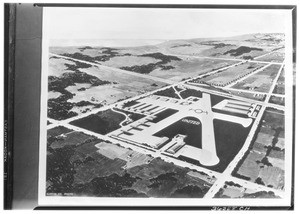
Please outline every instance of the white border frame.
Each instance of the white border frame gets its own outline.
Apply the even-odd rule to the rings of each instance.
[[[292,84],[286,84],[286,91],[285,131],[285,144],[286,148],[285,163],[285,177],[286,197],[282,199],[201,199],[203,198],[195,199],[156,198],[148,198],[144,199],[140,198],[123,198],[89,197],[45,196],[46,176],[46,154],[47,118],[48,70],[48,45],[47,28],[46,28],[48,20],[47,13],[47,8],[43,8],[43,31],[42,54],[42,70],[41,93],[41,108],[40,131],[40,152],[38,196],[38,204],[42,206],[44,205],[59,206],[138,206],[188,206],[247,206],[245,207],[254,206],[291,206],[291,192],[292,156],[286,154],[292,154],[293,121],[292,108],[293,99],[292,88]],[[293,83],[293,76],[288,74],[293,74],[292,57],[292,27],[291,25],[292,21],[291,10],[287,10],[286,22],[286,58],[285,73],[286,83]],[[290,94],[286,93],[291,92]]]

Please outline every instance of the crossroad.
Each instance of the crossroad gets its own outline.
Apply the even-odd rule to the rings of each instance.
[[[141,153],[150,155],[153,157],[159,157],[168,162],[174,163],[179,166],[185,167],[206,173],[207,174],[216,178],[216,181],[205,195],[204,198],[213,198],[219,189],[223,187],[226,181],[232,181],[245,187],[257,191],[272,191],[277,195],[282,197],[284,195],[284,191],[275,189],[237,178],[232,176],[232,172],[248,150],[253,138],[254,134],[267,107],[273,107],[277,109],[284,110],[284,106],[281,106],[269,103],[270,98],[274,95],[273,91],[275,87],[284,66],[284,62],[280,63],[259,61],[255,60],[274,52],[271,52],[257,57],[252,60],[208,57],[192,56],[168,53],[168,55],[183,57],[203,58],[207,59],[237,61],[237,63],[204,74],[179,82],[175,82],[170,80],[128,71],[122,69],[114,68],[87,61],[77,59],[56,54],[50,53],[50,55],[80,62],[96,66],[102,69],[106,69],[114,72],[118,72],[166,83],[168,85],[159,89],[112,104],[98,108],[65,120],[60,121],[49,118],[47,119],[51,124],[47,126],[47,130],[59,126],[63,126],[72,130],[80,132],[114,143]],[[70,124],[71,121],[86,117],[92,114],[109,109],[114,110],[113,107],[121,105],[125,102],[132,101],[149,95],[161,90],[172,87],[181,100],[182,99],[181,95],[175,88],[175,86],[181,86],[206,92],[210,94],[214,94],[229,98],[248,102],[261,104],[262,107],[257,116],[242,148],[226,168],[224,172],[220,173],[212,170],[163,155],[159,150],[153,150],[142,147],[138,145],[131,144],[117,140],[106,135],[102,135]],[[282,65],[273,81],[268,93],[263,93],[267,98],[263,101],[258,101],[213,90],[193,85],[188,82],[192,80],[200,78],[205,75],[210,75],[247,62],[255,62],[265,64],[267,65],[237,81],[241,81],[273,64]],[[237,83],[235,82],[226,87],[226,90],[237,90],[230,87]],[[255,93],[260,94],[260,92],[254,92],[243,90],[238,90],[242,92]]]
[[[266,108],[266,105],[264,105],[257,116],[252,127],[244,144],[242,148],[239,152],[235,157],[231,163],[227,166],[226,170],[222,173],[223,177],[217,180],[203,198],[213,198],[215,195],[219,190],[219,189],[223,187],[226,181],[237,181],[241,180],[232,176],[232,173],[235,168],[241,159],[242,159],[249,148],[252,141],[252,139],[257,129]],[[266,98],[264,102],[265,102],[267,105],[277,82],[283,67],[283,64],[279,70],[277,75],[273,81],[272,85],[270,88]],[[271,188],[265,187],[265,185],[262,189],[260,185],[260,189],[267,191],[272,191],[277,194],[277,195],[282,197],[284,195],[284,191],[278,190]],[[256,184],[252,182],[247,183],[250,189],[257,189],[257,184]]]

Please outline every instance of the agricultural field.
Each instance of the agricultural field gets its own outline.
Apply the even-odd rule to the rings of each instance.
[[[272,96],[271,95],[269,102],[275,104],[284,106],[285,104],[285,98],[284,97]]]
[[[221,71],[207,77],[205,77],[201,80],[209,84],[216,86],[225,86],[245,76],[250,74],[255,71],[263,67],[263,65],[258,63],[251,63],[247,62],[249,63],[244,63]]]
[[[284,130],[284,113],[277,111],[276,112],[271,109],[267,109],[265,112],[255,138],[251,147],[247,152],[243,159],[239,162],[236,168],[233,173],[234,176],[257,183],[258,184],[263,185],[277,189],[284,189]]]
[[[262,57],[260,57],[256,60],[260,61],[273,62],[277,62],[282,63],[284,59],[285,55],[284,53],[279,52],[275,52],[273,53],[272,53]]]
[[[215,198],[280,198],[280,197],[275,195],[274,192],[270,191],[257,191],[252,189],[246,188],[242,186],[231,181],[226,181],[225,184],[218,192],[214,197]]]
[[[96,138],[79,132],[72,132],[76,137],[76,143],[73,143],[74,139],[67,136],[67,133],[63,136],[55,134],[70,131],[61,129],[58,133],[56,128],[56,131],[49,130],[51,133],[48,138],[47,165],[47,184],[46,195],[58,194],[76,196],[115,197],[155,197],[194,198],[202,198],[215,181],[215,178],[198,171],[180,167],[166,162],[159,158],[155,158],[149,155],[142,154],[134,151]],[[59,139],[61,147],[53,146],[57,142],[52,139]]]
[[[56,136],[58,136],[62,134],[71,132],[72,130],[69,129],[65,127],[61,126],[56,126],[58,127],[55,127],[51,129],[50,128],[47,132],[47,137]]]
[[[280,69],[280,65],[270,65],[270,66],[259,72],[234,85],[232,88],[239,89],[255,91],[268,93],[273,82],[273,81],[278,73],[279,69]]]
[[[283,68],[281,72],[278,80],[273,91],[274,94],[280,94],[284,95],[285,93],[285,69]]]

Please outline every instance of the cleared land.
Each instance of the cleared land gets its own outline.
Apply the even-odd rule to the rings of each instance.
[[[283,62],[285,55],[284,53],[276,52],[273,53],[269,54],[265,56],[261,57],[256,60],[260,61],[275,62],[279,62],[279,63]]]
[[[279,105],[280,105],[284,106],[285,104],[285,98],[283,97],[271,96],[269,102],[272,103]]]
[[[68,65],[76,65],[76,63],[70,60],[60,58],[58,57],[53,56],[49,57],[49,63],[48,72],[48,76],[55,76],[59,77],[60,76],[64,73],[65,73],[68,68],[67,64]],[[68,72],[72,72],[71,70]]]
[[[253,91],[264,92],[268,93],[273,82],[273,81],[277,74],[280,68],[280,65],[272,65],[261,71],[259,72],[234,85],[232,88],[239,89],[249,90]]]
[[[285,69],[283,68],[280,75],[278,80],[275,86],[273,93],[276,94],[280,94],[284,95],[285,93]]]
[[[231,65],[238,62],[234,61],[218,60],[207,59],[187,58],[183,58],[183,60],[181,61],[173,61],[165,65],[168,66],[172,66],[167,70],[157,69],[151,72],[150,75],[155,76],[162,78],[170,79],[174,81],[180,81],[187,78],[194,77],[198,75],[204,74],[213,70],[217,70],[217,69]]]
[[[119,56],[115,57],[110,59],[110,60],[103,63],[100,63],[106,66],[114,67],[121,68],[119,67],[124,67],[139,66],[152,63],[156,63],[160,61],[159,59],[156,59],[152,57],[148,57],[130,56]]]
[[[247,62],[249,63],[244,63],[240,65],[229,68],[225,70],[223,70],[215,74],[203,78],[202,81],[203,81],[209,84],[217,86],[225,86],[257,70],[262,67],[263,67],[263,65],[258,63],[251,63]]]
[[[132,97],[146,92],[154,90],[166,85],[165,83],[145,78],[130,75],[109,70],[99,69],[99,68],[88,64],[70,60],[65,60],[58,57],[50,57],[49,62],[49,69],[52,70],[49,77],[48,113],[48,117],[58,120],[66,119],[88,111],[95,108],[114,103],[118,101]]]

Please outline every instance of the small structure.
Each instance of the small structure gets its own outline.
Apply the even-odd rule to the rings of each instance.
[[[171,153],[169,154],[174,154],[182,148],[185,144],[184,140],[186,137],[185,135],[178,134],[172,139],[173,140],[169,143],[173,145],[167,149],[166,152]]]

